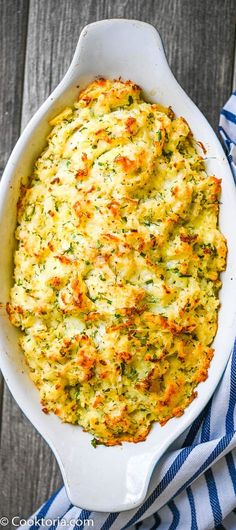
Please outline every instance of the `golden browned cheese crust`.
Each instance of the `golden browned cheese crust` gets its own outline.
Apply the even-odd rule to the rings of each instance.
[[[39,389],[44,412],[54,412],[64,421],[80,425],[100,442],[112,445],[127,441],[137,442],[145,439],[153,422],[164,423],[174,416],[180,416],[196,394],[195,387],[206,379],[213,352],[211,345],[217,329],[218,293],[220,286],[219,274],[226,266],[226,242],[218,227],[220,182],[214,175],[207,175],[203,159],[198,153],[188,125],[182,117],[176,118],[171,109],[145,102],[139,87],[130,81],[99,79],[90,84],[80,95],[73,108],[67,108],[51,121],[52,128],[46,148],[36,162],[31,177],[22,187],[18,204],[17,247],[15,254],[14,284],[7,309],[12,323],[23,330],[20,341],[34,382]]]

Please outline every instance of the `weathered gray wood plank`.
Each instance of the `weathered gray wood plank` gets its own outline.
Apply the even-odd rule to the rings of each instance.
[[[23,85],[24,63],[27,21],[28,4],[28,0],[20,0],[16,2],[6,2],[0,1],[0,10],[1,14],[0,23],[0,48],[1,52],[0,59],[0,69],[1,73],[0,80],[0,105],[1,127],[0,162],[0,177],[8,157],[20,132],[21,110],[22,91]],[[3,389],[3,381],[0,373],[0,419],[1,417],[1,412]],[[0,429],[1,427],[1,419],[0,421]]]
[[[0,63],[1,74],[0,79],[0,92],[1,96],[0,101],[1,129],[2,133],[1,137],[0,154],[0,171],[2,172],[8,157],[19,135],[21,118],[21,107],[24,71],[24,66],[27,24],[28,10],[28,0],[18,0],[15,2],[11,1],[7,2],[1,0],[0,5],[1,10],[0,25],[0,48],[1,50]]]
[[[215,128],[218,121],[219,109],[230,94],[233,68],[234,46],[234,0],[206,0],[202,3],[191,0],[89,0],[30,0],[30,4],[22,113],[22,128],[58,82],[68,67],[82,27],[89,22],[105,18],[120,17],[141,19],[154,24],[159,30],[163,38],[170,65],[181,84],[206,115]],[[18,514],[23,517],[27,516],[57,487],[61,479],[54,457],[45,443],[21,413],[9,393],[5,389],[3,406],[2,453],[2,462],[0,471],[4,477],[3,496],[4,511],[7,516]],[[14,6],[16,2],[8,0],[9,5]],[[13,73],[15,84],[17,76]]]

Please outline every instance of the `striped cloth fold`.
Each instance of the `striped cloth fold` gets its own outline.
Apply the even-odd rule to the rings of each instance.
[[[229,99],[222,110],[220,116],[219,127],[219,131],[222,137],[226,150],[229,162],[236,182],[236,90]]]
[[[65,529],[92,528],[96,530],[158,530],[236,530],[236,413],[235,409],[236,399],[236,341],[226,369],[213,396],[203,411],[183,435],[178,438],[161,460],[154,471],[144,503],[136,509],[120,513],[105,513],[91,512],[71,506],[64,487],[57,491],[25,524],[21,524],[20,529]],[[219,128],[236,183],[236,91],[221,111]]]

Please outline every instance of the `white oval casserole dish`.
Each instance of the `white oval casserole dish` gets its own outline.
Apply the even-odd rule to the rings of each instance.
[[[176,81],[167,63],[160,36],[151,25],[137,21],[120,19],[97,22],[85,27],[81,34],[70,68],[62,81],[28,124],[13,151],[2,178],[0,189],[0,238],[1,242],[0,269],[1,277],[0,296],[1,308],[0,312],[1,326],[0,332],[1,368],[11,392],[22,410],[51,447],[58,461],[70,500],[75,506],[98,511],[120,511],[134,508],[142,502],[146,494],[151,474],[155,465],[171,443],[189,426],[206,404],[220,379],[227,362],[235,335],[236,295],[236,243],[233,230],[236,226],[236,191],[228,163],[218,139],[207,121]],[[228,252],[227,269],[222,276],[223,284],[220,294],[221,303],[218,331],[214,341],[215,354],[210,367],[208,380],[198,386],[198,396],[186,410],[182,417],[172,419],[163,427],[155,423],[145,442],[136,444],[128,443],[113,447],[98,446],[95,451],[90,442],[91,436],[78,427],[62,423],[55,415],[45,415],[41,410],[38,392],[29,377],[25,363],[17,342],[19,333],[10,323],[4,309],[12,282],[14,235],[16,219],[16,205],[22,176],[30,174],[33,162],[44,146],[49,129],[48,121],[66,106],[72,104],[78,95],[78,84],[82,89],[97,75],[104,77],[130,79],[142,87],[147,100],[172,107],[177,116],[181,115],[186,118],[196,139],[202,141],[207,150],[206,161],[208,172],[222,179],[222,192],[220,218],[220,227],[228,242]]]

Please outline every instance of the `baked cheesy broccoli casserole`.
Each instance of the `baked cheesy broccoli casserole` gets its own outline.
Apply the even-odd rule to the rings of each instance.
[[[171,108],[145,102],[139,87],[130,81],[97,79],[82,92],[72,108],[66,108],[50,122],[52,129],[45,149],[36,162],[31,177],[22,184],[18,205],[17,248],[15,255],[14,284],[7,309],[12,323],[23,331],[20,341],[32,378],[40,393],[44,413],[55,412],[63,421],[79,425],[94,436],[93,442],[114,445],[123,441],[138,442],[145,439],[154,421],[162,425],[174,416],[180,416],[196,395],[195,386],[206,379],[213,352],[211,344],[217,329],[218,292],[220,285],[219,273],[226,267],[226,242],[218,227],[220,182],[214,175],[207,175],[203,159],[198,153],[190,129],[183,117],[175,117]]]

